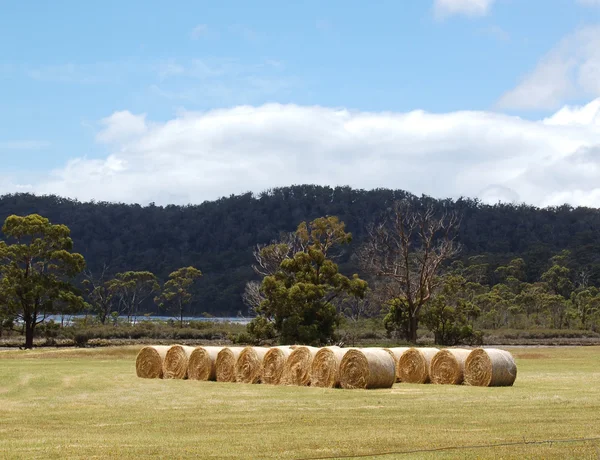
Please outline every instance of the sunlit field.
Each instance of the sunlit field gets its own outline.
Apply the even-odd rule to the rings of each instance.
[[[506,388],[395,384],[391,390],[347,390],[187,381],[138,379],[135,374],[135,357],[139,347],[24,351],[0,351],[0,458],[138,458],[155,456],[165,458],[371,458],[566,458],[598,458],[600,454],[600,347],[511,349],[518,364],[518,376],[514,386]],[[533,443],[548,440],[553,443]]]

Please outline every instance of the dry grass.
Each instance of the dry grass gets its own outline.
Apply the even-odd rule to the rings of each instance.
[[[140,379],[134,374],[138,347],[115,349],[19,351],[0,352],[0,457],[29,459],[64,458],[278,458],[291,459],[323,456],[366,455],[394,451],[554,439],[600,436],[600,351],[598,347],[567,348],[511,349],[520,371],[513,387],[484,387],[396,384],[389,390],[352,390],[239,384],[177,380]],[[569,444],[553,444],[455,450],[441,453],[381,456],[376,458],[598,458],[600,441]]]

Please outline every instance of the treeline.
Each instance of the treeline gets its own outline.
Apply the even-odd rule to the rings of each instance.
[[[478,264],[485,265],[480,284],[493,286],[503,280],[497,269],[516,258],[524,260],[523,282],[536,283],[552,265],[551,258],[565,249],[569,251],[563,262],[569,269],[569,281],[575,285],[599,286],[600,281],[600,212],[596,209],[565,206],[541,209],[527,205],[485,205],[474,199],[438,200],[428,197],[416,197],[404,191],[381,189],[367,191],[348,188],[304,185],[269,190],[257,195],[247,193],[191,206],[145,206],[99,202],[84,203],[55,196],[38,197],[28,194],[6,195],[0,198],[0,221],[13,214],[21,216],[36,213],[70,227],[75,251],[85,256],[87,270],[98,277],[105,267],[108,276],[130,271],[153,272],[162,283],[167,280],[169,274],[181,267],[194,266],[202,271],[204,277],[196,284],[194,299],[185,310],[185,315],[199,315],[204,312],[220,316],[248,314],[242,296],[247,280],[259,279],[250,266],[255,262],[252,251],[256,244],[266,244],[279,238],[281,233],[294,231],[299,223],[332,214],[344,222],[354,238],[337,259],[342,273],[355,273],[367,277],[353,255],[367,237],[367,226],[390,208],[396,200],[407,198],[422,206],[431,204],[437,209],[452,209],[462,217],[456,236],[463,249],[457,257],[466,265],[473,256],[480,256]],[[142,310],[156,313],[160,309],[151,301],[147,301]]]

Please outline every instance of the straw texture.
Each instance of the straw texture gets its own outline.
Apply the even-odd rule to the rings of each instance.
[[[319,350],[319,348],[307,346],[297,346],[291,353],[286,361],[280,383],[286,385],[291,385],[306,386],[310,384],[310,375],[311,365],[315,355]]]
[[[394,358],[390,352],[381,348],[365,348],[361,349],[351,349],[346,352],[339,365],[339,375],[341,387],[345,389],[361,389],[390,388],[394,383],[396,378]]]
[[[262,363],[265,355],[269,350],[269,348],[263,347],[256,347],[248,346],[241,351],[235,365],[236,382],[241,383],[260,383],[262,371]]]
[[[275,347],[268,350],[264,357],[263,361],[261,381],[262,383],[275,385],[279,384],[282,376],[285,364],[289,356],[293,351],[291,347],[285,346]]]
[[[467,349],[444,349],[437,352],[432,359],[430,365],[430,376],[432,383],[439,384],[461,384],[464,379],[464,374],[465,362],[472,350]]]
[[[146,346],[141,349],[136,358],[136,373],[139,378],[163,378],[163,364],[166,354],[170,347],[168,346]]]
[[[205,347],[196,347],[192,352],[189,358],[187,375],[188,379],[206,381],[216,379],[216,359],[218,354],[224,347],[207,346]]]
[[[335,347],[326,347],[320,349],[315,355],[311,365],[310,374],[310,385],[315,387],[334,388],[340,386],[339,375],[339,365],[346,352],[350,349]]]
[[[428,383],[430,379],[429,371],[431,359],[438,352],[438,348],[411,348],[403,353],[398,362],[398,367],[397,374],[401,382],[410,383]]]
[[[395,363],[396,371],[396,381],[400,381],[400,378],[398,372],[399,366],[398,364],[401,357],[403,353],[409,349],[409,347],[394,347],[392,348],[385,348],[385,350],[389,352],[393,355]]]
[[[163,365],[163,378],[168,379],[183,379],[187,378],[187,371],[189,358],[195,347],[180,345],[174,345],[169,348],[166,354]]]
[[[217,354],[217,358],[215,364],[216,380],[219,382],[235,382],[235,365],[240,354],[244,347],[225,347]]]
[[[465,383],[469,385],[478,386],[512,386],[517,377],[517,368],[514,359],[510,353],[504,350],[496,349],[488,349],[478,348],[471,352],[465,363]]]

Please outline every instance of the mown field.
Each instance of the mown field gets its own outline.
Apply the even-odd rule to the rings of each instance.
[[[518,365],[518,376],[514,387],[504,388],[397,384],[386,390],[342,390],[186,381],[140,380],[135,375],[135,357],[139,347],[18,351],[0,351],[0,458],[255,458],[437,458],[600,458],[600,347],[540,348],[511,348]],[[541,443],[535,441],[576,439],[597,438],[589,441]],[[494,444],[522,443],[499,447]]]

